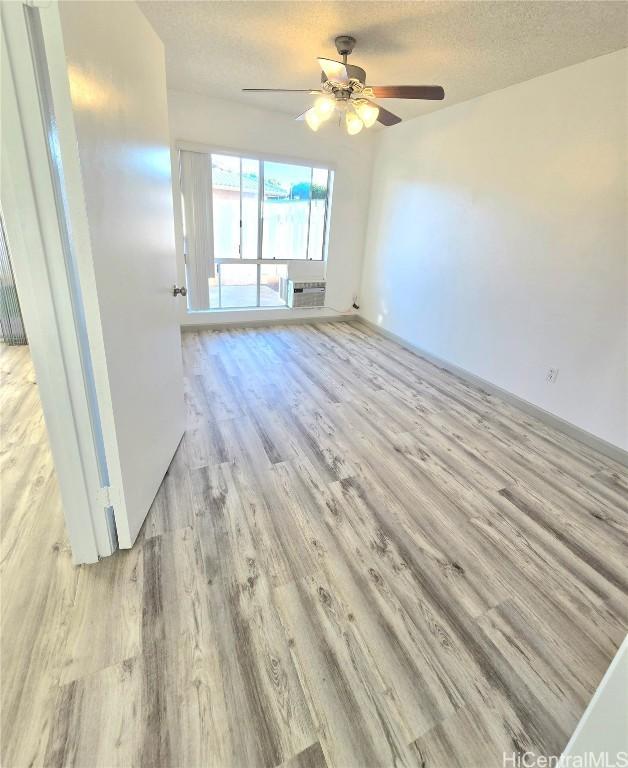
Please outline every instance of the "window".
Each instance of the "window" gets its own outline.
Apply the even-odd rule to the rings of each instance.
[[[286,304],[283,295],[284,282],[287,278],[287,262],[291,260],[324,260],[326,253],[333,172],[327,169],[215,153],[211,155],[214,250],[216,273],[209,281],[210,309],[282,306]]]
[[[240,181],[240,159],[235,157],[218,155],[212,155],[212,188],[213,210],[214,252],[216,259],[240,258],[240,194],[241,190]]]
[[[287,264],[274,262],[263,265],[257,261],[238,260],[238,262],[216,262],[216,276],[209,279],[209,301],[211,309],[223,308],[244,308],[285,306],[282,280],[287,279]]]
[[[273,162],[264,162],[263,238],[262,247],[262,259],[306,259],[308,255],[308,247],[312,168]],[[317,257],[322,259],[322,248]]]

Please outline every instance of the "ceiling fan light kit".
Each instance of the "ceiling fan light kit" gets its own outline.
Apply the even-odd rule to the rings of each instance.
[[[342,35],[335,38],[336,49],[342,57],[342,62],[320,57],[318,61],[322,71],[320,88],[308,91],[301,89],[243,89],[244,91],[267,92],[307,92],[317,96],[313,106],[304,113],[298,116],[296,120],[304,120],[310,129],[316,132],[323,123],[335,115],[339,115],[342,123],[343,115],[346,130],[349,135],[357,135],[364,127],[369,128],[376,122],[388,126],[400,123],[402,119],[371,101],[372,98],[387,98],[441,100],[445,97],[442,86],[366,86],[366,71],[360,67],[348,64],[347,59],[354,49],[356,41],[352,36]]]
[[[335,100],[330,96],[320,96],[315,101],[314,108],[321,120],[326,120],[330,118],[334,112],[336,107]]]
[[[364,126],[364,123],[356,112],[347,109],[345,117],[345,122],[347,133],[350,135],[355,135],[361,131]]]
[[[376,122],[379,115],[379,108],[374,104],[366,100],[356,100],[355,105],[356,111],[366,128],[369,128]]]
[[[324,120],[323,117],[322,119],[314,106],[305,113],[305,120],[308,126],[315,132],[317,131]]]

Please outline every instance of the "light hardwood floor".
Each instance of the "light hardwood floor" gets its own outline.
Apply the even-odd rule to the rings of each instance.
[[[274,767],[421,766],[479,768],[502,767],[502,753],[530,750],[547,756],[561,751],[627,630],[628,477],[624,468],[355,323],[324,324],[184,334],[188,428],[135,547],[89,567],[73,568],[27,349],[2,349],[2,766]]]

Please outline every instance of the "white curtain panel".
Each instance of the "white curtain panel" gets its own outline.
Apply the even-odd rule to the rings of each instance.
[[[183,212],[185,223],[185,238],[184,242],[189,308],[193,310],[209,310],[209,290],[208,279],[215,274],[213,243],[212,176],[210,154],[185,150],[180,150],[180,177],[183,202]]]

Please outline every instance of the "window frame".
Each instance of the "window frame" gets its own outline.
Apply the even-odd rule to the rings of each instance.
[[[213,155],[224,155],[238,158],[240,169],[240,258],[214,258],[217,269],[222,264],[257,264],[257,304],[244,307],[211,307],[207,310],[198,310],[211,312],[222,311],[245,311],[257,309],[285,309],[287,304],[279,304],[275,307],[264,307],[260,304],[261,282],[261,269],[264,264],[285,265],[303,262],[327,263],[328,254],[331,213],[336,167],[335,163],[310,158],[257,152],[244,149],[177,140],[175,144],[176,151],[183,150],[196,151],[209,155],[210,163]],[[269,258],[262,258],[263,234],[264,219],[263,213],[264,171],[264,162],[271,162],[310,167],[311,171],[310,179],[312,179],[314,168],[328,171],[323,229],[324,233],[320,259],[306,258],[301,259]],[[243,159],[259,161],[258,186],[258,246],[256,259],[246,259],[241,257],[242,249],[242,163]],[[309,239],[311,212],[311,196],[308,215],[308,246]]]
[[[238,250],[240,257],[235,261],[254,263],[259,260],[263,262],[284,262],[293,261],[298,262],[313,261],[325,262],[327,258],[330,214],[330,203],[333,192],[334,174],[334,169],[319,163],[311,164],[311,161],[279,160],[266,157],[255,157],[248,153],[219,151],[209,151],[209,158],[213,164],[213,156],[227,156],[237,158],[239,167],[239,239]],[[265,193],[265,162],[288,165],[296,165],[310,170],[310,197],[308,201],[307,232],[304,258],[263,258],[264,229],[265,219],[264,213]],[[257,259],[242,259],[243,223],[243,190],[242,173],[244,160],[252,160],[258,162],[258,183],[257,196],[258,200],[257,235]],[[323,223],[323,236],[320,251],[320,257],[314,258],[308,255],[310,250],[309,241],[311,230],[312,208],[312,197],[311,193],[315,169],[327,171],[325,205]],[[216,263],[225,260],[215,257]]]
[[[206,154],[213,154],[234,156],[249,159],[313,167],[324,169],[335,172],[337,169],[336,163],[303,156],[279,155],[240,148],[227,147],[216,145],[209,145],[201,143],[178,140],[176,143],[176,149],[194,151]]]
[[[331,211],[337,166],[335,162],[303,156],[281,155],[238,148],[189,141],[180,139],[175,142],[176,151],[185,150],[194,151],[210,155],[223,155],[235,157],[240,159],[240,169],[242,159],[256,160],[260,162],[258,197],[258,224],[262,223],[263,201],[263,165],[264,161],[294,165],[304,166],[328,171],[327,195],[326,199],[322,259],[263,259],[264,262],[272,262],[293,261],[297,262],[310,261],[327,261]],[[258,225],[258,258],[261,258],[262,231]],[[240,261],[249,261],[244,258]]]
[[[262,266],[267,265],[283,265],[288,266],[289,262],[296,260],[278,259],[251,259],[229,258],[220,258],[215,260],[218,284],[219,306],[215,307],[210,306],[208,311],[244,311],[252,309],[282,309],[287,307],[286,303],[274,305],[261,305],[261,276]],[[257,303],[245,306],[227,307],[222,307],[222,288],[220,270],[220,266],[224,264],[247,265],[257,264],[256,277],[256,299]],[[211,300],[211,286],[210,288],[210,302]]]

